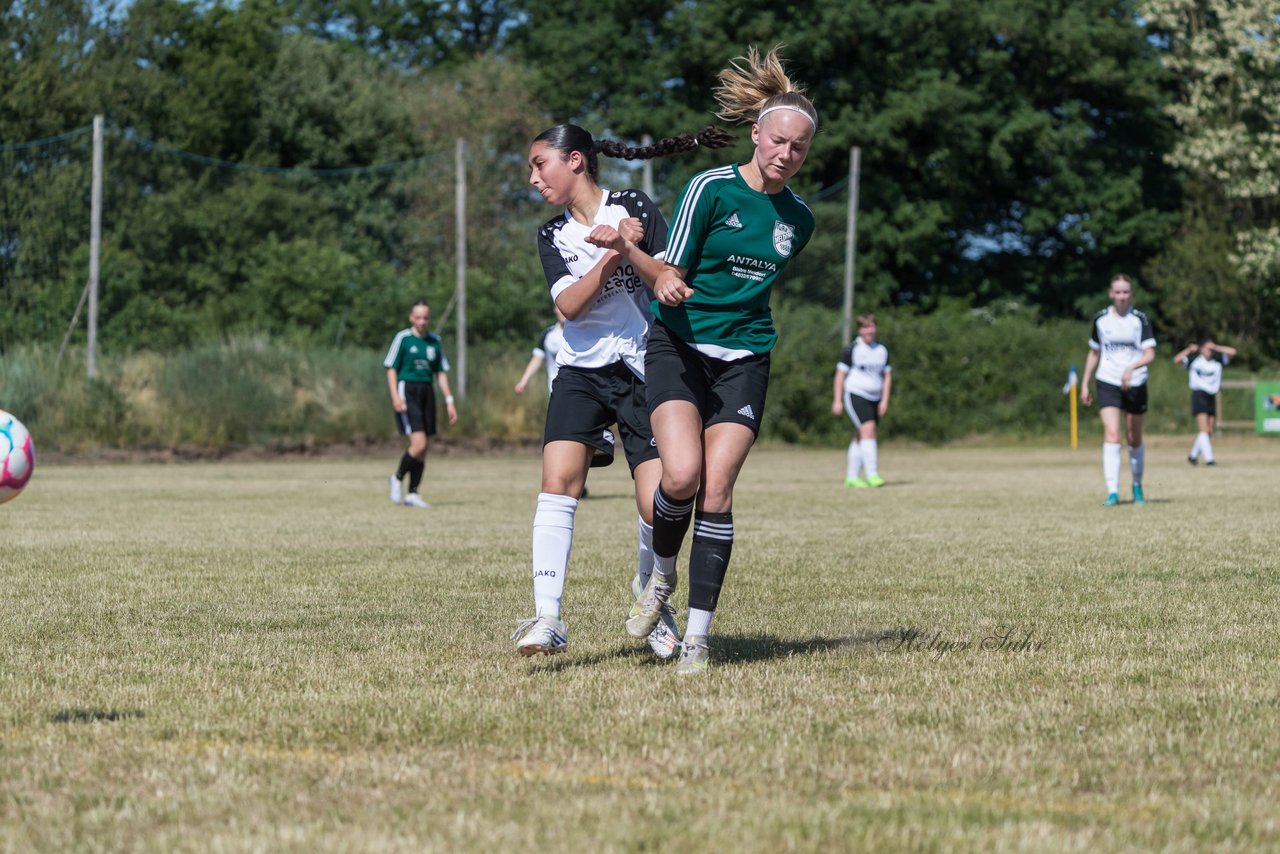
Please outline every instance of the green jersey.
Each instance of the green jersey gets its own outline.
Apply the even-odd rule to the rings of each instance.
[[[399,382],[431,382],[435,374],[449,371],[449,366],[443,350],[441,339],[433,333],[427,332],[424,338],[419,338],[410,327],[398,333],[391,345],[384,362],[386,368],[395,369]]]
[[[803,249],[816,229],[813,213],[788,187],[772,195],[753,190],[742,177],[736,164],[701,172],[690,180],[679,197],[669,235],[666,261],[686,269],[686,282],[695,295],[676,308],[665,306],[655,299],[652,304],[653,313],[676,335],[709,356],[730,360],[771,351],[777,339],[769,304],[772,287],[787,263]]]

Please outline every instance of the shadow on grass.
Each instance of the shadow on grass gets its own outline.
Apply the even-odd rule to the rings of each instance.
[[[746,663],[846,649],[871,648],[883,643],[892,630],[883,629],[827,638],[813,638],[801,640],[781,640],[770,635],[751,635],[713,634],[711,638],[714,660],[718,663]],[[652,653],[645,642],[638,640],[636,644],[617,647],[585,655],[576,655],[571,652],[548,658],[535,658],[530,661],[539,671],[562,671],[580,667],[597,665],[610,660],[640,658],[640,666],[670,667],[674,662],[660,660]]]
[[[127,710],[77,708],[69,708],[60,710],[50,716],[50,721],[54,723],[81,723],[112,722],[134,718],[142,718],[146,715],[143,711],[134,709]]]
[[[795,640],[781,640],[769,635],[728,635],[712,634],[711,641],[714,658],[724,662],[750,662],[792,657],[845,649],[873,648],[882,643],[889,631],[882,629],[832,637],[824,637]]]

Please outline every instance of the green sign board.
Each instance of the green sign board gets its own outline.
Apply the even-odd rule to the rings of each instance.
[[[1269,434],[1280,435],[1280,382],[1268,382],[1255,385],[1256,417],[1256,429],[1259,434]]]

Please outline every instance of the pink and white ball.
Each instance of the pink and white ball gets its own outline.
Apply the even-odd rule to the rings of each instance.
[[[0,410],[0,504],[10,501],[22,491],[29,481],[35,468],[34,446],[29,433],[23,424],[16,418],[4,410]]]

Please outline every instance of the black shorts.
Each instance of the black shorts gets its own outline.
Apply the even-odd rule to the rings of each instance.
[[[1146,385],[1132,386],[1126,391],[1119,386],[1097,381],[1097,399],[1099,409],[1111,407],[1118,408],[1129,414],[1140,415],[1146,413],[1148,406],[1148,395]]]
[[[730,362],[704,355],[676,336],[660,321],[655,320],[650,329],[646,359],[646,383],[651,413],[661,404],[671,400],[683,400],[693,403],[699,411],[705,428],[718,423],[738,423],[748,427],[757,436],[764,412],[770,367],[770,354],[761,354]]]
[[[1191,410],[1193,417],[1197,415],[1204,414],[1216,417],[1217,413],[1216,399],[1216,395],[1206,392],[1198,390],[1193,390],[1191,397]]]
[[[853,423],[855,430],[860,428],[865,423],[876,423],[879,419],[878,409],[880,401],[872,401],[845,390],[844,397],[844,404],[846,413]]]
[[[596,449],[590,467],[609,466],[614,460],[614,437],[609,427],[616,422],[622,439],[623,449],[632,473],[639,464],[659,457],[649,421],[645,384],[621,361],[605,367],[590,369],[571,366],[561,366],[554,383],[548,406],[543,445],[555,441],[574,441]]]
[[[406,412],[394,412],[398,431],[405,435],[417,432],[422,432],[429,436],[437,435],[437,419],[434,386],[432,382],[401,382],[400,393],[406,404]]]

